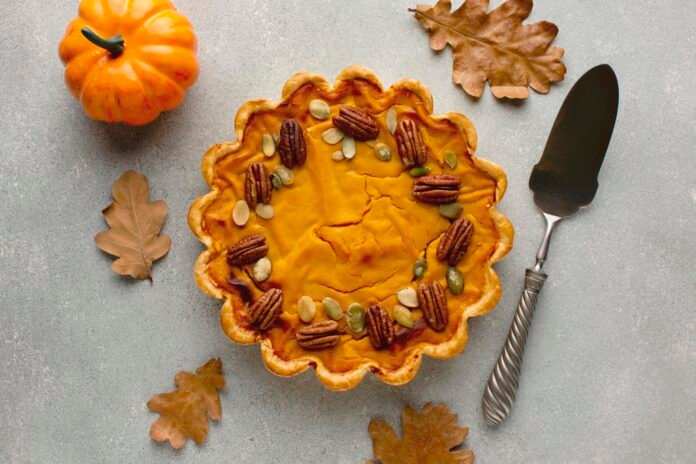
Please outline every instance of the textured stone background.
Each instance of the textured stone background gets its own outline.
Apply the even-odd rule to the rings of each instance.
[[[522,104],[496,102],[488,91],[476,102],[450,83],[451,52],[431,53],[425,33],[406,11],[415,1],[281,1],[177,0],[178,7],[193,20],[199,35],[202,75],[182,107],[144,128],[112,127],[88,120],[65,88],[56,46],[77,6],[77,0],[0,2],[0,77],[2,97],[0,113],[0,463],[357,463],[372,455],[366,426],[373,415],[395,422],[404,403],[447,402],[472,429],[467,444],[475,450],[478,463],[680,463],[695,462],[696,410],[696,281],[693,266],[696,259],[696,15],[690,1],[537,0],[533,18],[555,21],[561,31],[556,43],[566,49],[567,79],[545,96],[534,94]],[[470,343],[464,354],[450,361],[426,360],[416,380],[398,389],[368,378],[352,392],[337,394],[323,389],[311,371],[291,379],[276,378],[263,368],[257,348],[231,345],[218,327],[218,302],[201,294],[190,276],[201,247],[188,230],[185,213],[193,200],[207,191],[199,171],[201,155],[212,143],[231,139],[234,112],[246,99],[278,96],[285,79],[297,70],[313,70],[331,78],[351,63],[362,63],[376,71],[386,85],[404,77],[418,78],[431,88],[437,111],[459,111],[471,117],[479,132],[479,155],[501,164],[509,174],[510,187],[501,207],[517,228],[515,249],[497,268],[505,290],[497,310],[471,323]],[[487,429],[481,415],[480,397],[511,320],[525,266],[531,264],[544,227],[526,186],[529,171],[539,156],[560,103],[574,81],[589,67],[608,61],[620,76],[621,110],[594,204],[558,228],[547,267],[549,275],[528,345],[522,383],[513,416],[498,430]],[[174,239],[171,253],[155,267],[155,285],[123,279],[110,272],[111,259],[97,250],[92,237],[105,226],[99,211],[110,202],[110,184],[126,169],[138,169],[150,178],[153,197],[167,199],[171,212],[164,231]],[[149,395],[171,389],[174,373],[218,356],[223,358],[228,385],[222,396],[224,414],[200,448],[190,443],[179,452],[152,442],[146,433],[155,417],[144,408]]]

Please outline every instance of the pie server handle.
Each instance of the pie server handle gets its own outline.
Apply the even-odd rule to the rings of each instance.
[[[545,213],[546,223],[546,233],[537,254],[537,261],[535,267],[526,269],[524,289],[520,300],[504,346],[489,379],[483,396],[482,405],[483,414],[488,424],[494,426],[498,425],[506,419],[510,412],[516,396],[525,346],[539,293],[547,278],[547,274],[541,271],[542,266],[546,259],[551,236],[556,224],[562,218]]]
[[[488,381],[483,397],[482,407],[484,416],[488,424],[494,426],[499,424],[505,420],[509,414],[516,396],[525,346],[539,293],[547,277],[546,273],[538,272],[527,268],[525,278],[525,286],[516,311],[506,342]]]

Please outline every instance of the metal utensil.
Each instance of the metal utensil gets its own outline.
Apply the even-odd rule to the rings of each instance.
[[[490,376],[483,398],[482,408],[486,421],[491,425],[499,425],[509,414],[516,395],[525,345],[538,296],[547,276],[542,270],[548,252],[551,235],[558,222],[592,201],[598,187],[597,178],[612,134],[617,112],[619,91],[616,77],[610,65],[603,64],[588,71],[575,84],[564,101],[555,121],[542,156],[532,171],[528,187],[534,192],[534,201],[546,219],[546,231],[536,256],[536,265],[526,270],[524,289],[504,347]]]

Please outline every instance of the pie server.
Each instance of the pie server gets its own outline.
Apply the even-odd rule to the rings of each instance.
[[[588,71],[574,85],[563,103],[554,123],[541,159],[533,168],[528,186],[534,193],[534,201],[546,220],[546,232],[537,253],[535,266],[526,270],[524,288],[506,342],[488,381],[482,403],[483,414],[490,425],[499,425],[509,414],[517,392],[523,354],[530,325],[539,293],[547,277],[542,268],[547,256],[551,235],[556,225],[562,218],[570,216],[593,200],[598,186],[597,178],[612,134],[617,112],[619,93],[617,79],[611,67],[605,63]]]

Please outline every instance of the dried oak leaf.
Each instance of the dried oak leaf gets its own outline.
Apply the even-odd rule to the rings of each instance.
[[[199,445],[205,440],[208,432],[208,418],[216,421],[221,419],[221,405],[218,391],[224,387],[225,381],[221,373],[222,363],[220,359],[210,359],[207,363],[197,369],[195,374],[183,371],[176,374],[175,378],[176,390],[171,392],[159,394],[152,397],[147,403],[148,409],[161,415],[152,425],[150,431],[150,438],[160,442],[168,440],[171,446],[176,449],[181,448],[190,437]]]
[[[374,419],[370,422],[368,430],[373,442],[373,452],[376,459],[383,464],[471,464],[474,460],[474,455],[472,451],[467,449],[451,450],[463,443],[468,433],[468,428],[457,426],[457,415],[449,411],[448,407],[443,404],[432,405],[428,402],[420,413],[409,406],[405,406],[402,416],[402,432],[403,438],[399,439],[391,425],[380,419]]]
[[[112,184],[112,195],[115,201],[101,212],[110,228],[97,234],[95,238],[96,246],[106,252],[119,258],[112,263],[112,270],[118,274],[130,276],[137,279],[152,279],[152,263],[167,254],[171,246],[170,237],[159,234],[169,209],[163,199],[150,203],[147,178],[141,174],[133,171],[127,171]]]
[[[451,0],[439,0],[434,6],[422,5],[410,10],[425,29],[429,31],[429,44],[434,51],[441,51],[448,44],[453,48],[453,81],[474,97],[481,97],[486,80],[490,83],[492,93],[499,98],[528,98],[528,86],[540,93],[548,93],[551,83],[562,80],[567,70],[561,60],[565,50],[550,45],[558,33],[557,25],[545,21],[524,25],[523,21],[529,16],[533,6],[533,0],[507,0],[491,12],[487,12],[489,0],[466,0],[461,7],[451,13]]]

